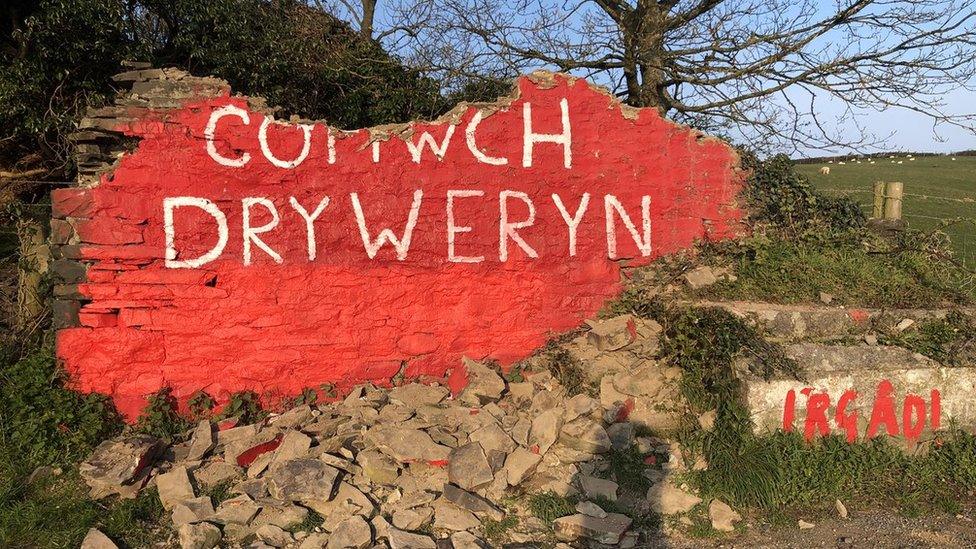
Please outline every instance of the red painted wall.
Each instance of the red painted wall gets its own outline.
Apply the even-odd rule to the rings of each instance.
[[[407,375],[441,375],[458,365],[462,355],[493,358],[507,364],[528,355],[552,334],[576,327],[621,290],[621,263],[636,265],[691,246],[696,239],[729,237],[739,230],[740,211],[734,205],[742,179],[734,152],[723,143],[664,120],[653,109],[625,116],[614,100],[583,82],[556,77],[554,85],[538,85],[526,77],[519,81],[519,98],[492,115],[488,109],[474,132],[476,147],[491,158],[507,158],[505,166],[480,163],[468,148],[465,131],[477,109],[463,110],[442,160],[426,145],[417,164],[404,139],[417,144],[425,131],[440,145],[451,122],[412,124],[412,131],[381,142],[376,163],[367,131],[333,132],[334,148],[330,154],[328,127],[314,124],[307,156],[296,168],[275,167],[263,154],[257,137],[264,114],[248,110],[250,124],[230,115],[219,120],[213,133],[216,154],[233,159],[251,156],[243,167],[220,166],[207,151],[205,130],[214,110],[231,104],[247,111],[247,100],[233,96],[187,102],[182,108],[144,117],[124,130],[140,139],[137,149],[93,189],[64,189],[55,193],[55,216],[72,218],[88,268],[87,281],[78,288],[88,299],[79,316],[82,326],[59,331],[57,352],[80,390],[107,393],[130,420],[142,409],[146,395],[168,385],[182,401],[203,388],[220,402],[235,390],[251,389],[271,400],[328,382],[344,387],[367,380],[386,382],[405,362]],[[227,216],[228,239],[220,257],[198,269],[166,268],[163,199],[178,196],[206,197]],[[198,257],[217,243],[216,220],[195,207],[173,210],[175,260]],[[274,202],[280,224],[259,237],[281,257],[282,264],[252,243],[252,265],[243,265],[242,198],[262,197]],[[524,191],[535,205],[535,223],[516,231],[538,256],[531,258],[517,243],[507,238],[508,259],[500,261],[500,191]],[[365,250],[350,193],[357,193],[371,239],[385,226],[401,237],[416,190],[424,192],[407,256],[400,261],[388,242],[370,259]],[[621,261],[609,260],[604,195],[615,195],[640,233],[642,196],[650,196],[651,254],[644,254],[616,213],[613,222]],[[531,167],[524,166],[524,102],[530,102],[533,133],[563,134],[560,100],[566,100],[571,136],[571,166],[566,169],[562,143],[534,143]],[[268,149],[283,160],[296,158],[304,146],[301,129],[272,123],[267,132]],[[455,235],[456,256],[484,256],[479,264],[448,261],[447,191],[482,190],[483,196],[454,198],[454,225],[472,229]],[[557,193],[572,217],[584,192],[591,195],[577,232],[577,255],[569,256],[569,229],[550,195]],[[306,223],[289,201],[292,196],[310,213],[326,195],[331,201],[314,223],[316,260],[308,260]],[[527,219],[529,211],[523,200],[507,199],[508,216],[512,223]],[[258,205],[251,208],[252,228],[272,221],[268,209]]]

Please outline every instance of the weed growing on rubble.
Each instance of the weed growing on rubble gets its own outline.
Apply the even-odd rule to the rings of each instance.
[[[519,521],[517,516],[509,514],[500,521],[498,521],[488,518],[483,519],[481,527],[482,532],[487,540],[492,543],[492,546],[500,546],[506,539],[508,532],[518,526]]]
[[[137,420],[136,429],[145,433],[170,442],[176,440],[190,429],[190,423],[179,414],[175,397],[173,396],[169,387],[164,387],[147,399],[147,405]]]
[[[244,425],[258,422],[264,419],[267,415],[267,411],[263,410],[260,404],[259,396],[253,391],[240,391],[232,394],[228,402],[219,415],[217,419],[223,419],[237,417],[240,424]]]
[[[609,470],[615,480],[625,491],[641,495],[645,494],[651,486],[651,482],[644,474],[648,467],[644,460],[644,456],[634,445],[625,450],[612,449],[608,455],[610,465]]]
[[[597,393],[597,389],[589,380],[585,372],[582,362],[566,349],[557,345],[557,341],[550,341],[543,349],[540,354],[542,367],[550,372],[566,391],[566,396],[573,396],[584,393],[593,396]]]
[[[976,322],[969,316],[958,311],[950,311],[945,318],[922,322],[917,329],[912,329],[899,333],[892,331],[880,335],[879,342],[885,345],[897,345],[929,357],[944,365],[953,366],[971,365],[976,362]]]
[[[551,491],[547,491],[528,495],[526,500],[526,504],[531,514],[545,522],[547,524],[551,524],[555,519],[575,513],[575,506],[577,502],[575,499],[559,495]]]

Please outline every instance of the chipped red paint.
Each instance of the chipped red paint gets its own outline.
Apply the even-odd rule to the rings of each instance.
[[[311,127],[309,152],[296,168],[274,166],[258,141],[263,117],[240,96],[190,100],[181,108],[138,119],[123,131],[140,139],[137,149],[93,189],[60,189],[53,195],[55,212],[76,219],[81,259],[89,263],[88,280],[77,288],[86,298],[80,326],[59,331],[57,352],[80,391],[107,393],[130,421],[143,408],[146,396],[168,385],[183,407],[194,391],[205,390],[222,405],[233,391],[253,390],[270,402],[328,382],[341,390],[359,382],[388,380],[406,363],[406,376],[441,376],[458,366],[462,355],[509,364],[528,355],[552,334],[574,328],[621,291],[621,270],[692,246],[696,240],[730,238],[743,229],[735,200],[743,182],[736,154],[728,145],[662,119],[654,109],[624,112],[613,99],[582,81],[557,77],[543,85],[521,78],[518,97],[505,107],[485,109],[470,143],[490,160],[506,159],[505,166],[486,163],[473,154],[466,130],[480,113],[475,106],[458,111],[453,135],[439,160],[428,142],[415,162],[409,147],[423,142],[424,131],[439,148],[449,131],[449,122],[413,123],[410,132],[381,142],[376,163],[368,131],[338,132],[318,123]],[[163,199],[186,196],[209,200],[226,216],[229,238],[218,259],[194,269],[166,268]],[[216,245],[218,221],[197,207],[181,207],[173,213],[175,260],[196,258]],[[243,265],[243,203],[247,197],[267,198],[279,214],[281,223],[259,237],[282,259],[280,265],[257,244],[251,243],[252,265]],[[417,189],[423,193],[408,252],[401,262],[388,241],[370,258],[361,239],[351,193],[357,193],[371,240],[386,226],[401,237]],[[537,254],[535,259],[500,226],[501,192],[524,192],[536,208],[534,224],[514,229]],[[649,197],[650,251],[646,254],[618,215],[611,210],[618,260],[609,259],[605,195],[616,197],[641,237],[643,196]],[[292,160],[302,155],[304,129],[270,124],[265,133],[272,157]],[[213,112],[230,105],[248,114],[250,122],[228,115],[215,124],[214,150],[220,157],[249,160],[243,167],[219,165],[206,148],[205,130]],[[482,263],[449,262],[446,191],[481,191],[484,195],[454,197],[455,256],[484,257]],[[563,99],[572,133],[568,147],[553,141],[532,142],[532,166],[525,165],[527,119],[533,133],[561,134]],[[578,228],[576,255],[570,255],[568,224],[551,195],[558,194],[571,219],[586,192],[591,197]],[[290,198],[311,213],[325,195],[331,200],[314,223],[316,260],[309,261],[306,224]],[[531,213],[522,198],[507,197],[509,223],[527,220]],[[251,208],[253,228],[271,222],[270,210],[260,204]],[[508,258],[501,259],[502,240],[506,243]]]
[[[276,450],[281,445],[283,434],[278,434],[271,440],[257,445],[241,453],[236,459],[237,465],[245,468],[251,465],[257,458],[266,453]]]
[[[848,316],[856,323],[862,323],[870,319],[870,314],[866,311],[862,309],[853,309],[848,312]]]

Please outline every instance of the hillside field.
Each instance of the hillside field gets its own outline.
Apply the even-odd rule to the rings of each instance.
[[[798,164],[797,169],[808,177],[818,188],[834,196],[848,196],[858,201],[870,216],[872,205],[872,186],[875,181],[902,181],[905,186],[905,199],[903,205],[903,215],[912,227],[926,230],[939,226],[944,219],[969,218],[968,222],[956,224],[947,230],[960,259],[971,267],[976,267],[976,156],[959,157],[939,156],[917,157],[912,161],[900,153],[893,159],[888,157],[860,160],[846,160],[845,164],[821,162],[810,164]],[[828,175],[822,175],[819,170],[826,165],[832,172]]]

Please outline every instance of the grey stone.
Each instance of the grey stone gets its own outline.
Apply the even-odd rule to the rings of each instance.
[[[692,289],[699,289],[717,283],[720,277],[724,273],[709,266],[699,266],[683,275],[684,282]]]
[[[494,479],[492,469],[480,444],[473,442],[452,450],[449,456],[448,475],[451,482],[468,491],[489,483]]]
[[[624,451],[630,448],[634,443],[634,431],[633,424],[627,422],[613,423],[605,430],[610,440],[612,448],[617,451]]]
[[[172,516],[172,520],[175,526],[179,526],[188,523],[199,522],[210,519],[215,513],[210,497],[204,496],[185,500],[173,506]]]
[[[232,481],[241,478],[243,474],[242,470],[238,467],[232,464],[221,461],[212,461],[193,471],[193,478],[199,485],[206,486],[215,486],[226,481]]]
[[[307,423],[313,416],[311,406],[306,404],[298,406],[269,419],[269,423],[277,428],[286,429],[295,429]]]
[[[618,484],[612,481],[591,476],[580,476],[580,483],[582,491],[587,497],[592,499],[599,498],[604,498],[613,501],[617,501],[617,494]]]
[[[433,539],[422,535],[405,532],[392,526],[384,519],[378,515],[372,519],[372,524],[378,538],[386,539],[390,549],[438,549]]]
[[[135,434],[107,440],[98,445],[91,456],[79,466],[79,474],[92,489],[92,494],[96,499],[116,493],[121,486],[130,484],[143,475],[154,462],[164,448],[162,441],[149,435]]]
[[[508,434],[496,423],[491,423],[472,432],[469,436],[469,441],[479,443],[486,453],[493,451],[499,451],[505,454],[509,454],[516,448],[516,444]]]
[[[392,522],[394,526],[400,529],[410,531],[419,529],[430,520],[433,515],[433,509],[425,506],[412,508],[398,509],[392,513]]]
[[[274,451],[272,461],[283,461],[305,457],[308,453],[312,443],[312,439],[308,436],[298,431],[293,430],[286,433],[283,437],[277,449]]]
[[[654,511],[664,515],[683,513],[688,511],[701,502],[701,498],[686,492],[675,486],[670,478],[651,486],[649,490],[646,498],[650,503],[651,507]]]
[[[283,461],[272,464],[266,476],[269,482],[268,486],[269,494],[276,499],[288,501],[326,501],[330,499],[339,475],[339,470],[319,460],[306,458]]]
[[[447,461],[450,451],[448,447],[435,443],[427,433],[418,429],[405,429],[397,427],[383,426],[376,426],[367,431],[366,436],[367,440],[381,451],[400,462],[412,462],[416,461],[433,462]]]
[[[453,549],[491,549],[491,546],[485,542],[469,532],[463,531],[461,532],[456,532],[450,536],[450,541]]]
[[[178,532],[178,536],[181,549],[211,549],[219,543],[222,537],[220,529],[209,523],[204,522],[196,524],[185,524],[179,527]]]
[[[600,506],[593,502],[589,501],[581,501],[576,505],[575,509],[578,513],[597,518],[604,518],[607,516],[607,512],[603,510]]]
[[[302,540],[298,546],[299,549],[326,549],[329,539],[329,535],[324,533],[311,533],[309,536]]]
[[[518,486],[536,471],[537,467],[542,460],[542,456],[531,452],[519,446],[513,453],[509,455],[505,462],[504,469],[507,475],[508,484],[514,486]]]
[[[356,515],[371,516],[376,512],[376,507],[372,500],[357,488],[346,482],[340,482],[335,497],[330,500],[305,501],[305,505],[309,507],[324,517],[323,528],[330,531],[337,527],[342,521]]]
[[[395,387],[389,391],[389,400],[394,403],[398,403],[413,409],[417,409],[424,406],[429,406],[438,404],[444,400],[451,392],[447,389],[440,386],[428,385],[417,383],[410,383],[401,386]]]
[[[373,483],[384,485],[395,485],[399,476],[399,466],[392,458],[376,450],[367,450],[359,452],[355,459],[362,469],[363,474]]]
[[[353,516],[340,523],[332,533],[327,544],[327,549],[364,549],[372,544],[373,540],[372,531],[369,524],[360,516]]]
[[[462,360],[468,376],[468,384],[461,392],[460,396],[463,401],[485,404],[496,401],[500,398],[505,389],[505,383],[495,370],[482,363],[474,361],[465,357]]]
[[[582,418],[564,425],[559,436],[559,441],[569,447],[586,453],[597,454],[609,452],[611,445],[611,441],[605,429],[598,423],[588,419]]]
[[[605,518],[599,518],[581,514],[577,514],[559,518],[553,521],[553,530],[557,539],[563,541],[575,541],[585,538],[609,545],[617,544],[632,523],[631,519],[625,515],[610,512]]]
[[[201,420],[194,430],[191,439],[190,447],[185,460],[192,461],[198,461],[202,459],[213,449],[216,444],[216,436],[212,425],[209,420]]]
[[[260,506],[260,512],[252,519],[250,525],[256,528],[266,524],[271,524],[279,527],[283,529],[289,529],[305,521],[309,513],[307,508],[287,502],[283,502],[268,498],[263,498],[254,501]]]
[[[604,320],[589,322],[590,330],[586,336],[588,342],[600,351],[616,351],[634,342],[636,338],[636,321],[633,315],[626,314]],[[634,333],[630,334],[633,328]]]
[[[563,424],[562,409],[550,409],[533,418],[528,438],[529,446],[538,446],[540,455],[544,455],[555,442],[559,435]]]
[[[194,498],[195,494],[188,475],[186,468],[182,466],[177,466],[170,471],[157,477],[156,482],[159,497],[164,509],[169,510],[173,508],[177,503]]]
[[[741,515],[735,511],[728,505],[720,500],[714,499],[709,503],[708,512],[712,527],[716,530],[724,532],[730,532],[734,531],[734,523],[742,520]]]
[[[481,524],[480,520],[470,511],[460,508],[451,502],[443,501],[435,502],[434,513],[434,527],[454,531],[460,531],[467,530],[479,527]]]
[[[245,495],[241,495],[225,500],[219,504],[213,516],[213,521],[222,524],[239,524],[246,525],[256,516],[261,509],[252,499]]]
[[[464,509],[470,511],[480,518],[489,518],[493,520],[500,521],[505,518],[505,512],[486,499],[478,495],[464,490],[456,486],[449,484],[445,484],[443,488],[442,494],[447,500]]]
[[[118,549],[118,547],[111,539],[99,530],[94,528],[90,528],[87,533],[81,544],[80,549]]]
[[[255,533],[259,539],[271,547],[280,548],[292,543],[294,539],[291,534],[279,527],[271,524],[266,524],[256,528]]]

